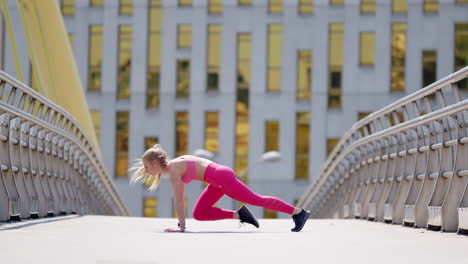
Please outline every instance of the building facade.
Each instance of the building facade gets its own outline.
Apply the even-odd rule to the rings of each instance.
[[[468,0],[194,0],[61,0],[60,4],[82,82],[96,129],[105,163],[133,216],[173,217],[172,194],[167,178],[163,179],[157,191],[152,193],[143,185],[129,185],[128,171],[134,160],[155,143],[161,144],[172,157],[192,153],[199,148],[214,152],[214,161],[234,168],[239,175],[248,170],[243,179],[257,194],[278,196],[291,204],[297,201],[318,172],[340,137],[360,118],[461,68],[468,64]],[[189,217],[198,196],[205,186],[193,181],[186,189],[187,212]],[[280,151],[281,161],[273,163],[260,161],[261,154],[269,151]],[[253,212],[260,217],[287,217],[254,206]],[[237,208],[238,204],[225,197],[217,204],[225,208]],[[6,51],[3,66],[6,70],[13,69],[11,56]],[[20,58],[29,66],[27,55]]]

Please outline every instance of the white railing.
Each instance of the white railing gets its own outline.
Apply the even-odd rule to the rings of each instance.
[[[112,180],[105,169],[99,154],[77,121],[67,112],[46,98],[4,72],[0,70],[0,221],[16,220],[23,218],[48,216],[73,213],[85,214],[128,215],[128,210],[117,192]]]
[[[461,92],[458,84],[467,85],[468,66],[371,114],[358,122],[347,132],[334,149],[316,178],[311,184],[297,205],[310,209],[314,218],[359,218],[446,231],[468,232],[468,102],[466,90]]]

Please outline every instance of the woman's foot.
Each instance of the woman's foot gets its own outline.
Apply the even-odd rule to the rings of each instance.
[[[295,227],[292,229],[290,230],[293,232],[297,232],[301,231],[305,223],[308,219],[310,215],[310,211],[306,211],[303,209],[300,210],[302,211],[298,214],[293,215],[292,217],[295,223]]]
[[[246,206],[242,205],[240,209],[236,212],[239,214],[239,218],[241,223],[248,223],[253,225],[259,228],[259,224],[257,220]]]

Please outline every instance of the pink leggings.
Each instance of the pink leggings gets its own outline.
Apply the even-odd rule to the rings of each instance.
[[[193,217],[197,220],[202,221],[228,219],[232,219],[234,215],[234,211],[227,210],[212,206],[225,194],[235,200],[256,206],[260,206],[272,210],[286,213],[291,215],[296,208],[275,197],[265,196],[260,196],[252,191],[236,177],[234,172],[231,168],[217,164],[213,162],[207,167],[204,176],[204,181],[209,184],[200,196],[195,205],[193,212]]]

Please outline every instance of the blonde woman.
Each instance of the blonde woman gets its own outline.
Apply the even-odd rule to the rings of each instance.
[[[238,180],[234,172],[231,168],[218,164],[207,159],[189,155],[181,156],[170,160],[167,154],[159,144],[145,151],[142,157],[130,170],[134,171],[131,177],[131,183],[141,182],[146,183],[153,182],[149,188],[152,192],[157,189],[162,174],[168,174],[170,182],[172,186],[174,195],[174,207],[178,217],[179,223],[177,228],[168,228],[163,231],[168,232],[184,232],[186,228],[185,217],[184,199],[185,185],[194,180],[202,181],[209,184],[201,194],[196,203],[193,212],[193,216],[196,220],[205,221],[227,219],[238,219],[243,223],[248,223],[253,225],[259,227],[258,221],[246,206],[242,206],[236,212],[212,206],[225,194],[233,199],[241,202],[257,206],[261,206],[268,209],[285,213],[292,215],[295,225],[290,231],[298,232],[302,229],[310,214],[310,211],[295,207],[275,197],[267,196],[261,196],[253,192],[244,184]]]

